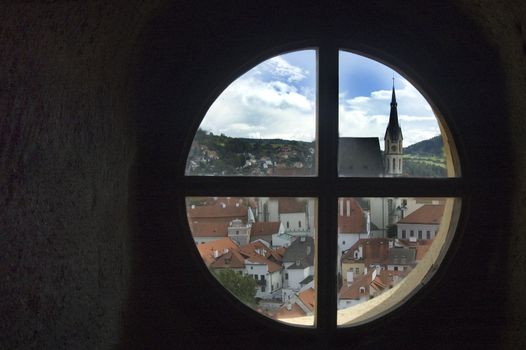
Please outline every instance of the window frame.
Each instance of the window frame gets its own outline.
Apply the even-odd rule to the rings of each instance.
[[[469,195],[465,180],[461,177],[459,156],[454,138],[449,129],[442,128],[441,133],[449,149],[447,162],[449,175],[453,174],[458,177],[434,178],[403,178],[357,177],[347,178],[338,176],[338,111],[339,51],[343,50],[355,53],[375,60],[392,68],[411,82],[424,94],[424,90],[399,69],[379,58],[379,52],[373,52],[374,56],[363,51],[372,51],[369,47],[355,49],[347,42],[324,38],[310,43],[297,43],[291,46],[275,48],[255,58],[237,71],[232,73],[229,80],[217,87],[211,97],[203,102],[202,113],[195,117],[195,125],[188,134],[178,167],[178,177],[181,181],[181,187],[177,192],[181,217],[186,217],[185,197],[194,196],[235,196],[310,197],[317,199],[318,226],[316,263],[316,313],[314,327],[299,327],[277,322],[252,310],[252,315],[273,326],[282,327],[316,333],[322,333],[360,329],[363,325],[346,328],[337,325],[337,241],[337,203],[339,197],[453,197],[461,199],[461,210],[456,220],[456,226],[461,226],[466,199]],[[255,65],[271,57],[293,51],[311,49],[317,50],[317,110],[316,117],[317,139],[316,176],[303,177],[205,176],[190,176],[184,174],[187,156],[196,131],[209,106],[229,84]],[[424,95],[431,105],[441,125],[453,125],[437,112],[438,108],[431,103],[431,99]],[[192,242],[190,229],[186,223],[188,235],[187,242]],[[220,288],[234,301],[238,300],[222,287]],[[399,305],[388,313],[404,309],[403,305]],[[322,235],[321,232],[334,232],[333,236],[329,234]],[[384,315],[367,322],[375,322]],[[318,263],[318,259],[328,263]]]

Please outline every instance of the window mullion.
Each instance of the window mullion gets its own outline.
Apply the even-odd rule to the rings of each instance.
[[[336,328],[337,292],[336,258],[337,250],[337,195],[334,190],[334,185],[337,179],[338,116],[338,48],[331,43],[326,41],[320,45],[318,53],[318,107],[317,112],[318,150],[318,171],[321,187],[319,199],[318,228],[317,294],[317,326],[321,332],[331,332]]]

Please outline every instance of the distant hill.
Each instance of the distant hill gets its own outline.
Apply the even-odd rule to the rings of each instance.
[[[443,148],[443,141],[440,135],[430,139],[418,142],[403,149],[405,154],[418,155],[424,155],[440,157],[444,157]]]
[[[447,177],[446,163],[444,155],[442,138],[440,135],[430,139],[418,142],[404,149],[404,172],[406,176],[423,177]]]

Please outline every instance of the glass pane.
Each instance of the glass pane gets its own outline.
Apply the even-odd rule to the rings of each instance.
[[[414,86],[392,69],[374,60],[345,51],[339,51],[339,150],[338,160],[339,175],[346,177],[441,177],[454,176],[451,161],[449,172],[447,159],[452,159],[449,154],[451,145],[444,146],[444,140],[439,123],[430,105]]]
[[[417,288],[421,287],[434,272],[450,241],[459,212],[460,200],[452,198],[396,198],[392,197],[380,198],[339,198],[338,209],[338,313],[337,324],[341,326],[356,325],[373,319],[388,310],[400,304]]]
[[[314,326],[316,307],[315,269],[317,215],[316,200],[312,198],[232,197],[186,197],[188,222],[197,248],[205,264],[222,285],[243,303],[266,316],[282,322],[306,326]]]
[[[227,87],[209,108],[194,138],[186,165],[186,175],[225,176],[313,176],[317,174],[315,165],[316,147],[316,50],[304,50],[280,55],[267,60],[256,66],[238,78]]]

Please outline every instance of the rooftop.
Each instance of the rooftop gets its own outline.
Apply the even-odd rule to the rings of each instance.
[[[338,162],[338,171],[341,176],[372,177],[382,176],[384,173],[384,169],[381,150],[380,149],[379,139],[375,137],[339,137]]]
[[[399,221],[398,223],[405,224],[440,224],[443,215],[444,209],[444,205],[424,205],[412,213]]]
[[[367,233],[367,225],[362,207],[359,204],[354,198],[340,198],[339,201],[338,224],[338,233]]]

